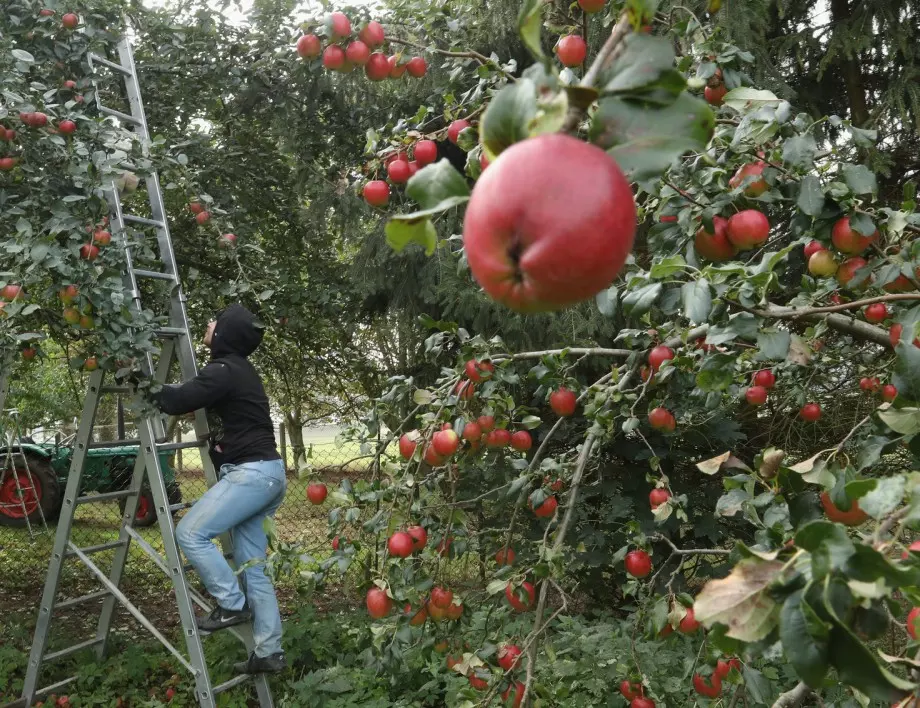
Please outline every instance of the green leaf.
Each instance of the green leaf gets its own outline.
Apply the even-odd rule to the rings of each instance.
[[[609,288],[601,291],[595,296],[596,304],[599,312],[605,316],[613,316],[616,312],[617,307],[618,289],[615,285]]]
[[[800,181],[797,203],[802,212],[809,216],[815,217],[821,215],[824,205],[825,197],[819,179],[813,175],[807,175]]]
[[[545,3],[541,0],[525,0],[521,8],[518,18],[518,31],[525,45],[536,59],[542,59],[544,54],[541,42],[542,12]]]
[[[662,283],[653,283],[628,292],[623,299],[623,310],[628,316],[635,317],[640,317],[650,309],[657,299],[663,288]]]
[[[659,176],[678,158],[687,151],[704,149],[713,133],[714,117],[711,109],[704,101],[683,92],[672,104],[657,108],[649,104],[616,97],[608,97],[601,100],[592,118],[589,136],[591,141],[607,149],[630,180],[639,181]]]
[[[803,134],[794,136],[784,141],[783,146],[783,161],[798,167],[809,169],[813,167],[814,161],[814,157],[817,151],[817,145],[813,136],[809,134]]]
[[[771,584],[781,578],[785,564],[778,561],[766,561],[753,556],[739,562],[727,577],[709,581],[696,598],[694,605],[695,618],[708,628],[718,623],[728,626],[726,636],[748,642],[758,641],[765,638],[778,623],[779,609],[768,591]]]
[[[823,577],[833,569],[842,567],[855,552],[853,544],[843,526],[824,520],[810,522],[797,531],[795,538],[795,545],[810,552],[812,556],[813,573],[815,578]]]
[[[530,138],[530,126],[537,114],[537,95],[536,84],[530,79],[523,78],[505,87],[491,100],[480,124],[480,137],[488,158],[492,161],[503,151],[515,143]]]
[[[847,561],[845,571],[848,576],[856,581],[871,583],[882,580],[892,589],[900,587],[920,585],[920,568],[906,565],[896,565],[890,562],[883,554],[871,547],[863,544],[856,544],[855,552]]]
[[[872,517],[879,520],[886,516],[899,506],[904,497],[906,480],[901,474],[896,476],[879,478],[873,490],[858,499],[860,508]]]
[[[27,63],[34,63],[35,61],[34,56],[30,53],[24,50],[18,49],[12,49],[11,52],[12,56],[19,61]]]
[[[417,243],[424,248],[425,254],[429,256],[433,254],[437,244],[437,233],[428,215],[419,217],[395,217],[388,222],[385,228],[386,241],[397,253],[402,251],[409,243]]]
[[[883,422],[896,432],[905,435],[913,435],[920,432],[920,409],[916,408],[902,408],[900,409],[891,408],[879,412],[879,416]]]
[[[841,620],[827,594],[827,589],[832,586],[827,583],[824,604],[834,626],[829,639],[829,660],[837,671],[839,682],[852,686],[873,700],[888,703],[895,703],[901,700],[905,694],[915,688],[913,684],[894,675],[879,664],[874,653],[849,630],[845,622]]]
[[[804,592],[800,590],[789,596],[783,606],[780,618],[780,637],[785,655],[801,680],[814,690],[820,686],[828,670],[828,641],[830,627],[819,618],[812,607],[803,599]]]
[[[898,343],[896,350],[897,358],[895,362],[895,374],[891,382],[898,388],[899,393],[906,396],[912,400],[920,400],[920,348],[903,341],[906,333],[902,333],[902,341]],[[908,333],[911,327],[905,324],[904,329]]]
[[[686,267],[686,261],[681,255],[677,254],[665,257],[651,266],[649,273],[650,277],[655,280],[670,278],[676,274],[682,272]]]
[[[766,359],[777,360],[785,360],[788,354],[791,341],[791,333],[785,330],[771,329],[766,329],[757,334],[757,345],[761,353]]]
[[[685,87],[686,82],[682,75],[676,71],[674,63],[675,57],[672,45],[666,38],[643,34],[629,34],[624,41],[625,49],[607,71],[603,72],[600,83],[604,94],[635,98],[657,89],[663,89],[676,98]]]
[[[718,499],[714,512],[716,516],[727,517],[732,517],[743,509],[745,503],[751,501],[751,495],[744,489],[737,488],[729,491]]]
[[[870,236],[874,234],[876,230],[876,227],[871,217],[867,214],[863,212],[855,212],[850,217],[850,225],[852,229],[865,236]]]
[[[770,681],[759,671],[755,669],[749,664],[745,664],[742,669],[742,675],[745,688],[754,705],[770,705],[773,701],[771,700],[773,693]]]
[[[709,281],[703,277],[697,280],[685,283],[681,288],[683,308],[685,316],[693,323],[707,322],[712,308],[712,299]]]
[[[523,418],[521,422],[521,426],[528,430],[533,429],[539,427],[541,423],[541,419],[539,417],[532,415],[528,415]]]
[[[409,197],[418,203],[423,211],[436,208],[440,211],[445,210],[440,206],[448,201],[451,207],[461,202],[454,201],[459,198],[466,198],[470,197],[470,191],[466,180],[452,165],[448,159],[444,158],[437,162],[421,169],[409,180],[406,191]]]
[[[864,165],[857,165],[846,163],[841,166],[844,181],[856,195],[869,194],[874,194],[877,190],[877,183],[875,174],[869,168]]]
[[[508,580],[493,580],[487,585],[486,592],[490,595],[494,595],[505,591],[506,587],[510,584]]]
[[[782,101],[768,90],[760,90],[744,87],[739,87],[728,92],[723,99],[723,105],[726,105],[739,112],[746,112],[758,109],[764,106],[770,106],[777,107]]]

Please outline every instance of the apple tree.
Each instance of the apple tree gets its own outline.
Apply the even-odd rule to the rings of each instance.
[[[763,703],[763,663],[784,666],[800,681],[777,698],[777,705],[798,705],[834,677],[861,697],[897,704],[915,692],[912,663],[918,560],[908,547],[914,526],[920,356],[917,231],[913,184],[905,184],[901,203],[879,202],[876,176],[861,160],[876,134],[837,116],[813,117],[750,82],[752,55],[726,43],[691,12],[655,16],[655,6],[641,2],[566,8],[524,1],[517,24],[535,63],[520,72],[499,57],[434,44],[429,53],[456,67],[476,69],[462,103],[447,95],[440,125],[416,116],[369,143],[373,153],[356,188],[378,210],[405,194],[416,209],[387,216],[386,237],[397,253],[417,249],[453,260],[473,288],[515,313],[553,312],[589,301],[618,327],[612,341],[535,351],[512,351],[499,336],[484,338],[448,322],[430,320],[426,352],[441,370],[424,380],[398,376],[356,432],[373,455],[373,477],[330,492],[334,555],[306,576],[315,578],[357,556],[350,534],[378,534],[376,572],[366,598],[382,662],[398,662],[403,648],[425,636],[436,647],[455,644],[447,665],[469,679],[468,704],[484,704],[499,693],[510,705],[551,698],[553,688],[540,682],[540,661],[580,576],[617,582],[638,634],[662,642],[674,631],[700,638],[691,683],[699,696],[718,698],[726,685]],[[302,58],[340,72],[364,29],[332,16],[307,25],[297,45]],[[491,560],[485,590],[467,593],[449,588],[449,560],[469,553]],[[638,662],[624,672],[621,692],[637,708],[668,698],[645,678],[653,669]],[[461,644],[479,626],[465,618],[471,606],[492,602],[499,626],[478,646]],[[501,625],[520,613],[533,613],[529,632],[512,651],[501,645]],[[644,485],[645,509],[631,518],[610,494]],[[601,27],[611,17],[598,50],[587,57],[582,27]],[[414,46],[412,23],[394,23],[391,47]],[[368,61],[360,81],[385,79],[382,60]],[[898,653],[878,651],[877,638],[900,632]],[[617,521],[617,534],[603,535],[604,513]],[[462,235],[443,230],[460,211]],[[581,575],[592,562],[605,567],[595,576]],[[450,159],[451,144],[466,153],[465,160]],[[503,660],[520,649],[523,662]]]

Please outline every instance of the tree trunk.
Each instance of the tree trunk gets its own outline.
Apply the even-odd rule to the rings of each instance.
[[[301,460],[305,458],[306,448],[303,436],[303,418],[300,410],[290,410],[284,412],[285,424],[295,463],[295,467],[299,466]]]
[[[850,119],[855,126],[864,128],[868,124],[870,115],[867,103],[865,85],[860,61],[858,56],[852,55],[848,57],[841,57],[837,64],[839,65],[846,89],[848,102],[850,109]],[[851,16],[850,0],[831,0],[830,4],[832,23],[839,28],[837,32],[845,33],[852,30],[846,25]]]

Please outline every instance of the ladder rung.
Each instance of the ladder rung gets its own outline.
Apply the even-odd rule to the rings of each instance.
[[[93,503],[104,502],[123,499],[138,493],[133,490],[129,489],[115,491],[78,497],[75,501],[77,505],[87,503]]]
[[[55,609],[64,609],[95,600],[105,598],[112,594],[107,590],[101,590],[96,592],[73,598],[63,601],[55,603]],[[83,549],[84,553],[86,553],[88,549]]]
[[[185,329],[173,327],[163,327],[155,330],[155,335],[162,337],[171,337],[186,336],[187,333]]]
[[[135,269],[131,272],[136,276],[147,278],[163,280],[174,282],[177,282],[177,277],[173,274],[140,269]]]
[[[153,226],[158,228],[162,228],[166,225],[163,222],[143,217],[133,215],[123,214],[122,219],[128,223],[134,223],[142,225]]]
[[[118,540],[81,548],[80,551],[88,555],[124,546],[126,541]],[[65,557],[77,555],[71,551],[65,551]],[[92,500],[96,497],[83,497],[86,499]]]
[[[141,445],[141,439],[124,439],[126,440],[103,441],[90,442],[87,447],[89,449],[94,449],[112,447],[136,447]]]
[[[169,506],[170,513],[173,513],[177,511],[187,509],[192,507],[198,501],[197,499],[191,501],[174,504]]]
[[[126,76],[131,76],[131,71],[122,65],[104,58],[95,54],[89,54],[88,58],[93,62],[101,64]]]
[[[132,116],[105,106],[100,106],[99,108],[100,112],[106,115],[112,116],[135,125],[141,125],[142,121]]]
[[[197,441],[187,442],[171,443],[158,443],[156,446],[158,451],[163,452],[189,449],[201,447],[203,443]]]
[[[94,638],[79,643],[58,651],[46,654],[43,659],[44,662],[49,662],[60,658],[65,657],[85,649],[93,647],[103,642],[103,640],[99,638]]]
[[[100,388],[100,393],[117,394],[128,394],[133,393],[133,389],[129,387],[123,386],[104,386]]]
[[[80,675],[75,675],[36,690],[33,697],[33,700],[46,698],[49,694],[58,693],[63,688],[77,680]],[[4,705],[2,708],[30,708],[26,704],[24,698],[20,698],[10,703]]]
[[[253,676],[249,674],[242,674],[231,679],[225,682],[213,687],[212,691],[214,695],[218,695],[230,689],[240,685],[253,678]]]

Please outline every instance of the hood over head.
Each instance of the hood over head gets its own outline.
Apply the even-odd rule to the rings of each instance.
[[[218,358],[232,354],[247,357],[257,349],[264,337],[264,325],[258,321],[255,315],[240,304],[233,304],[220,313],[217,319],[211,345],[212,357]]]

